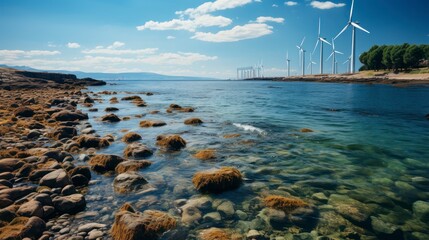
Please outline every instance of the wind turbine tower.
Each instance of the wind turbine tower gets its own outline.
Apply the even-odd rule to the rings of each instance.
[[[303,77],[305,74],[305,51],[302,47],[305,40],[305,36],[299,46],[297,45],[298,50],[299,49],[300,58],[301,62],[302,74]]]
[[[287,76],[290,77],[290,60],[288,55],[289,55],[287,51],[286,64],[287,62]]]
[[[332,39],[332,51],[331,55],[327,58],[327,62],[332,56],[332,74],[336,74],[337,70],[336,69],[336,56],[337,52],[338,54],[342,54],[344,53],[335,50],[335,46],[334,39]]]
[[[352,0],[352,4],[351,7],[349,20],[347,24],[341,31],[334,39],[338,38],[344,31],[346,31],[349,26],[352,26],[352,44],[350,64],[350,71],[351,73],[355,73],[355,63],[356,53],[355,55],[356,49],[356,28],[369,34],[370,32],[360,26],[358,22],[354,22],[353,20],[354,0]]]
[[[310,62],[307,68],[310,68],[310,75],[313,75],[313,65],[314,65],[318,64],[312,60],[312,53],[310,53]]]
[[[320,74],[323,74],[323,44],[325,43],[329,45],[331,45],[327,40],[326,42],[325,38],[321,37],[321,21],[319,17],[319,21],[318,36],[317,41],[314,49],[312,54],[314,55],[316,49],[320,41]]]

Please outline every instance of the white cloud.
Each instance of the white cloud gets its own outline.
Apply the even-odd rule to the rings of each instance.
[[[116,49],[121,47],[125,45],[125,43],[117,41],[116,41],[111,45],[106,48],[109,49]]]
[[[262,23],[271,22],[282,23],[284,22],[284,18],[276,18],[272,17],[260,16],[262,17],[258,17],[256,20],[257,23]]]
[[[34,50],[27,51],[21,50],[0,50],[0,59],[4,60],[8,60],[20,58],[30,58],[40,56],[51,56],[61,54],[61,52],[57,51]]]
[[[181,15],[197,16],[221,10],[231,9],[243,6],[248,4],[252,2],[252,0],[217,0],[213,2],[206,2],[195,8],[189,8],[184,11],[180,11],[176,12],[176,14]]]
[[[271,6],[277,8],[279,6],[276,4],[274,4]]]
[[[166,39],[171,40],[176,39],[176,37],[172,36],[167,36]]]
[[[70,41],[67,45],[68,48],[74,48],[72,49],[80,48],[81,47],[79,43],[71,42]]]
[[[339,3],[337,4],[330,1],[323,2],[317,1],[312,1],[311,4],[312,7],[315,8],[325,10],[335,8],[343,7],[347,4],[343,3]]]
[[[196,16],[196,17],[192,19],[171,19],[173,20],[163,22],[151,21],[146,22],[145,25],[137,26],[137,30],[141,31],[146,29],[155,30],[184,30],[192,32],[196,31],[197,28],[204,27],[211,27],[215,26],[220,27],[224,27],[229,25],[233,22],[231,19],[221,16],[214,16],[205,14],[207,15]]]
[[[158,50],[158,48],[133,49],[118,49],[125,45],[125,43],[117,41],[115,41],[115,42],[108,46],[109,47],[97,46],[93,49],[91,49],[83,50],[82,53],[87,54],[96,54],[115,55],[148,55],[155,54]]]
[[[284,3],[286,6],[294,6],[298,5],[298,3],[294,1],[288,1]]]
[[[272,27],[264,23],[250,23],[240,26],[236,26],[229,30],[220,31],[216,33],[204,32],[198,32],[191,38],[203,41],[212,42],[234,42],[247,39],[252,39],[271,34],[272,32]]]

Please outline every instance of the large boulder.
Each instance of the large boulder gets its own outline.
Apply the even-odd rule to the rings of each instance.
[[[152,163],[152,162],[145,160],[127,160],[129,161],[124,161],[118,164],[115,169],[115,172],[119,174],[124,173],[130,171],[137,171],[143,168],[149,167]]]
[[[125,193],[134,192],[146,189],[147,187],[148,182],[147,181],[143,176],[136,172],[126,172],[116,176],[113,182],[113,186],[115,191],[119,193]]]
[[[105,147],[110,146],[110,142],[105,138],[99,138],[94,136],[88,135],[81,135],[76,141],[77,144],[82,148],[101,148]]]
[[[43,205],[38,201],[34,200],[30,200],[29,202],[22,204],[19,208],[17,212],[17,214],[21,216],[28,217],[36,216],[42,218],[43,218],[44,214]]]
[[[212,169],[204,171],[198,172],[194,175],[192,181],[195,187],[198,191],[212,193],[220,193],[225,191],[232,190],[237,188],[241,185],[242,181],[242,176],[239,170],[232,167],[223,167],[219,169]]]
[[[59,169],[54,171],[47,174],[40,179],[39,184],[41,186],[46,186],[52,188],[62,188],[67,185],[72,184],[72,182],[69,176],[65,170],[63,169]]]
[[[57,121],[71,121],[80,120],[84,120],[88,119],[88,115],[83,113],[79,111],[74,112],[66,110],[62,110],[64,111],[57,112],[53,114],[52,114],[51,118],[55,119]]]
[[[102,173],[110,171],[115,171],[116,166],[120,163],[126,160],[121,157],[116,155],[100,154],[92,157],[88,163],[92,168],[94,170]]]
[[[67,126],[64,126],[57,128],[51,133],[50,132],[50,137],[55,138],[53,139],[59,140],[65,138],[72,138],[77,135],[77,131],[76,128]]]
[[[115,214],[115,219],[114,223],[112,227],[111,233],[114,240],[138,240],[142,239],[149,240],[154,240],[158,239],[163,233],[176,227],[176,221],[173,217],[166,213],[159,211],[151,210],[147,210],[142,213],[135,211],[130,205],[122,207],[120,211]]]
[[[134,132],[130,132],[126,134],[122,137],[122,141],[124,141],[126,143],[131,143],[142,139],[141,135],[138,134]]]
[[[41,218],[37,217],[33,217],[29,218],[25,217],[18,217],[14,219],[14,220],[4,227],[0,228],[0,239],[9,240],[22,239],[26,238],[33,239],[39,239],[46,228],[46,224]]]
[[[25,163],[19,159],[13,158],[6,158],[0,160],[0,173],[5,172],[11,172],[16,170],[22,167]]]
[[[63,196],[59,196],[54,198],[53,201],[54,206],[57,211],[61,213],[76,214],[76,213],[84,210],[86,206],[86,202],[84,196],[81,194],[71,194],[73,195]]]
[[[167,136],[161,135],[157,137],[157,141],[156,144],[160,146],[166,150],[171,151],[178,151],[181,149],[186,147],[186,141],[178,135],[169,135]]]
[[[153,151],[150,148],[143,144],[139,143],[133,143],[129,145],[124,149],[124,156],[127,157],[135,158],[136,159],[140,159],[152,156],[153,155]]]

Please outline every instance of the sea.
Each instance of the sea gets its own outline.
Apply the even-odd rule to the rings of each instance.
[[[143,135],[141,142],[154,150],[154,155],[146,159],[154,163],[148,168],[140,170],[151,186],[151,190],[139,193],[119,194],[114,192],[112,185],[115,175],[103,175],[93,172],[93,180],[86,193],[87,210],[74,220],[78,225],[85,221],[113,224],[115,211],[125,202],[129,202],[139,211],[154,209],[167,212],[178,219],[178,228],[165,234],[161,239],[197,239],[202,230],[214,227],[241,234],[245,238],[250,230],[255,230],[266,239],[429,239],[429,119],[425,118],[429,111],[429,87],[417,86],[401,87],[373,84],[350,84],[298,82],[246,81],[109,81],[107,86],[88,87],[86,91],[97,100],[93,107],[99,112],[88,112],[88,108],[81,106],[81,110],[89,114],[89,122],[99,136],[111,134],[117,139],[111,146],[96,152],[123,156],[123,151],[126,146],[120,139],[128,131]],[[245,179],[238,189],[220,194],[202,194],[195,190],[191,179],[196,172],[229,165],[239,169]],[[269,195],[278,195],[302,199],[312,206],[311,219],[296,223],[288,216],[275,216],[264,208],[263,198]],[[201,217],[191,224],[181,223],[183,212],[180,206],[187,200],[208,197],[214,206],[201,210]],[[156,145],[156,137],[162,134],[177,134],[187,141],[186,149],[173,153],[160,151]],[[131,118],[117,123],[107,123],[100,121],[106,107],[120,108],[115,115]],[[147,107],[138,107],[127,100],[112,105],[108,100],[113,97],[119,98],[138,94],[147,103]],[[226,202],[233,206],[233,214],[222,213],[219,220],[206,215],[217,211],[218,204]],[[212,160],[199,160],[192,155],[203,149],[215,149],[217,157]],[[160,120],[166,122],[167,126],[152,128],[141,128],[138,123],[143,120]],[[167,108],[173,103],[185,107],[193,107],[196,111],[189,113],[176,112],[166,113]],[[200,118],[204,123],[198,126],[185,125],[184,120],[192,117]],[[115,95],[96,94],[102,91],[115,91]],[[224,138],[230,134],[240,134],[234,138]]]

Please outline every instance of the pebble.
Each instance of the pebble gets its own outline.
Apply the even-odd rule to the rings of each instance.
[[[227,217],[229,217],[233,216],[235,212],[233,203],[230,201],[224,201],[224,202],[220,204],[217,208],[217,209],[219,212]]]

